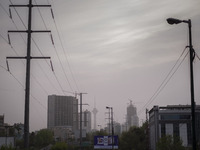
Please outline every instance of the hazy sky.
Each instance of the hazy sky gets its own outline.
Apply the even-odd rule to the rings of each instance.
[[[114,120],[123,123],[126,116],[126,108],[130,98],[136,107],[139,116],[140,122],[145,119],[145,108],[151,109],[155,105],[165,106],[169,105],[190,104],[190,89],[189,58],[187,54],[188,48],[181,57],[184,47],[188,45],[188,26],[184,23],[177,25],[171,25],[167,24],[166,19],[170,17],[178,18],[183,20],[192,19],[193,46],[197,53],[200,57],[200,0],[166,0],[168,1],[155,0],[151,1],[147,0],[33,0],[33,4],[51,4],[55,18],[53,19],[49,8],[33,8],[33,20],[32,24],[33,30],[51,30],[55,44],[52,45],[51,38],[48,33],[33,33],[32,40],[32,56],[50,56],[54,67],[54,72],[51,71],[49,60],[31,60],[31,85],[30,108],[30,131],[36,130],[47,127],[47,96],[52,94],[63,95],[73,95],[74,92],[85,92],[89,94],[83,95],[83,103],[90,104],[82,109],[92,110],[95,103],[98,110],[97,119],[97,125],[105,126],[107,119],[106,106],[113,106],[114,114]],[[0,0],[0,91],[0,115],[5,115],[5,122],[11,124],[20,122],[24,123],[25,71],[25,60],[8,60],[9,64],[10,72],[6,71],[6,56],[26,56],[26,34],[14,33],[10,33],[12,47],[8,44],[7,35],[7,30],[26,30],[27,24],[28,8],[11,8],[13,21],[8,16],[9,4],[28,4],[28,0],[8,1],[10,0]],[[200,60],[196,57],[194,64],[195,98],[196,103],[200,105]],[[171,72],[168,78],[166,78],[168,74],[177,61],[176,67]]]

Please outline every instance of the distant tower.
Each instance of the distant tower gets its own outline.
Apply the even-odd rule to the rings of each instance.
[[[94,130],[96,130],[96,115],[98,112],[97,108],[96,110],[96,104],[95,106],[92,111],[92,112],[94,116]]]

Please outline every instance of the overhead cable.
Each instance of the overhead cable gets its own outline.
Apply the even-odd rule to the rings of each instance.
[[[186,46],[176,62],[170,70],[169,72],[163,81],[155,92],[148,101],[142,108],[138,113],[140,115],[146,108],[146,107],[152,103],[160,93],[168,83],[172,77],[179,68],[182,63],[185,59],[189,52],[190,51],[188,51],[182,60],[179,64],[177,63],[179,62],[185,51],[187,47]],[[178,64],[178,67],[177,65]]]

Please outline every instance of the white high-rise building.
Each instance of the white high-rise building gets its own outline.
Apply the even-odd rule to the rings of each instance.
[[[48,115],[47,126],[48,128],[61,127],[70,127],[74,130],[78,129],[78,99],[74,98],[76,97],[69,96],[65,96],[52,95],[48,96]]]

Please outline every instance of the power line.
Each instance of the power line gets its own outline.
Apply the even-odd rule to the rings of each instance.
[[[30,94],[30,73],[31,63],[31,59],[35,58],[38,59],[48,59],[51,57],[32,57],[31,54],[31,38],[32,32],[47,32],[45,31],[32,31],[32,9],[33,5],[32,4],[32,0],[29,0],[29,1],[28,5],[9,5],[12,7],[27,7],[28,9],[28,28],[25,32],[27,32],[27,53],[26,57],[6,57],[8,58],[15,59],[19,59],[23,58],[26,59],[26,79],[25,102],[24,122],[24,148],[29,148],[29,114]],[[43,7],[44,5],[37,5],[37,7]],[[16,31],[17,32],[23,32],[25,31]],[[44,6],[46,7],[50,7],[47,5]],[[14,31],[10,31],[10,32],[14,32]]]
[[[0,66],[2,68],[4,68],[2,69],[7,71],[7,69],[1,65]]]
[[[53,14],[53,10],[52,13],[52,14],[55,26],[59,39],[59,40],[61,44],[62,49],[64,53],[65,58],[69,69],[72,76],[72,78],[78,91],[79,91],[79,89],[76,81],[73,73],[68,59],[66,54],[65,50],[61,37],[60,32],[59,32],[57,24],[55,18]]]
[[[5,11],[8,16],[9,16],[9,14],[1,3],[0,4],[0,5],[4,11]]]
[[[182,60],[179,64],[177,67],[177,65],[184,53],[187,47],[185,47],[185,48],[181,54],[176,62],[170,70],[169,72],[163,81],[155,92],[148,101],[142,108],[138,113],[139,115],[144,111],[146,107],[152,103],[164,88],[168,83],[175,73],[179,68],[182,63],[185,59],[189,52],[190,51],[188,51]],[[173,71],[175,72],[172,72]]]
[[[61,66],[64,73],[66,79],[69,85],[71,90],[73,91],[73,89],[70,83],[64,68],[58,54],[56,49],[54,45],[54,48],[56,52],[56,54],[59,60],[59,62]],[[26,29],[26,26],[18,12],[14,7],[14,9],[15,11],[20,20]],[[70,71],[72,75],[72,77],[75,83],[77,88],[78,88],[77,84],[74,77],[69,64],[68,60],[67,60],[69,68],[70,68]],[[39,47],[36,43],[34,39],[32,37],[33,43],[34,43],[41,54],[43,57],[43,55]],[[42,19],[46,29],[47,29],[47,27],[43,17],[42,16],[41,12],[40,11],[38,7],[39,13]],[[61,44],[63,48],[64,49],[60,36],[59,31],[58,33],[58,29],[57,28],[57,32],[59,36],[59,38],[61,42]],[[16,25],[13,20],[12,20],[15,25],[15,26],[17,29],[18,30],[17,26]],[[11,4],[14,4],[10,1],[12,0],[9,0]],[[60,87],[62,86],[60,85],[62,84],[58,83]],[[25,40],[23,38],[22,36],[22,38],[24,41],[25,43]],[[58,82],[57,78],[58,79],[59,78],[55,77]],[[34,0],[36,4],[38,3]],[[9,16],[8,12],[7,15]],[[47,64],[49,65],[48,62]],[[62,90],[63,92],[63,87]],[[54,85],[53,87],[55,87]],[[66,54],[65,55],[66,57]],[[54,74],[55,76],[55,73]]]
[[[195,57],[196,55],[198,59],[200,62],[200,58],[196,52],[195,53]]]
[[[59,62],[65,75],[65,77],[69,85],[71,90],[73,91],[73,89],[68,78],[64,68],[60,59],[56,48],[54,44],[52,45],[54,45],[54,48],[56,52],[56,54],[59,60]],[[46,29],[47,29],[47,26],[41,13],[40,9],[38,8],[39,13],[41,18],[42,18],[42,21]],[[61,41],[60,36],[58,32],[58,29],[56,28],[59,38]],[[36,4],[37,4],[36,0],[34,0]],[[62,47],[63,47],[62,41],[61,43]],[[52,38],[52,43],[53,43],[53,39]]]
[[[0,33],[0,35],[7,44],[9,44],[17,56],[19,56],[19,55],[13,46],[10,44],[9,43],[6,39],[7,38],[4,38]],[[39,66],[42,71],[45,75],[49,81],[49,82],[53,88],[55,88],[57,90],[49,78],[41,67],[39,63],[38,64]],[[17,30],[18,30],[18,28],[16,24],[12,18],[10,18],[8,12],[4,9],[3,9],[7,15],[12,21],[12,22]],[[40,84],[38,83],[40,83],[33,75],[32,73],[31,76],[35,79],[37,84],[39,84],[39,85],[45,92],[46,94],[47,92],[48,91],[44,90],[46,88],[42,88],[44,87]],[[42,56],[44,56],[39,47],[33,38],[32,37],[33,42],[36,46],[37,50],[38,49]],[[55,77],[57,82],[58,82],[58,84],[61,88],[61,85],[58,79],[55,74],[55,72],[53,73]],[[21,18],[19,14],[15,8],[15,12],[16,12],[18,17]],[[20,32],[21,37],[23,40],[25,44],[26,44],[25,40]],[[20,19],[24,26],[26,29],[26,27],[22,19]],[[26,64],[22,61],[22,62],[24,65]],[[62,91],[64,91],[62,87],[61,90]],[[13,4],[11,1],[9,2],[12,4]],[[0,6],[4,8],[2,5]],[[46,59],[45,61],[47,62]],[[47,64],[50,66],[48,63]]]
[[[56,73],[53,71],[53,74],[54,74],[56,81],[57,81],[63,93],[64,89],[62,87],[60,83],[57,76],[56,76]],[[41,18],[42,18],[43,23],[46,29],[47,29],[47,26],[44,20],[44,19],[39,8],[37,8]],[[55,46],[54,46],[54,48],[56,52],[56,54],[63,69],[64,74],[65,72],[59,57],[57,53],[57,51],[56,49]],[[66,79],[67,79],[68,83],[72,91],[73,91],[71,87],[70,83],[66,75],[65,75]],[[36,0],[34,0],[37,6],[37,3]],[[48,2],[48,4],[50,3]],[[53,43],[53,41],[52,42]],[[54,44],[53,44],[54,45]],[[41,52],[41,51],[40,52]],[[64,93],[63,94],[64,94]]]
[[[34,43],[36,47],[39,51],[42,56],[44,56],[42,52],[37,44],[33,38],[34,37],[31,37],[33,41],[33,43]],[[20,19],[25,28],[26,28],[25,24],[21,18],[21,17],[16,9],[15,8],[15,13],[16,11],[17,15]],[[44,73],[47,78],[49,81],[49,82],[54,89],[55,87],[52,83],[51,81],[45,73],[43,69],[41,69],[43,73]],[[38,84],[39,82],[31,73],[31,76],[35,79]],[[14,24],[17,30],[18,30],[17,26],[13,20],[12,21]],[[26,43],[22,35],[21,34],[20,32],[20,34],[23,40],[25,43],[26,45]],[[44,89],[40,83],[39,86],[43,89]],[[45,60],[48,66],[49,65],[50,66],[47,62],[47,60]],[[38,64],[40,63],[36,63],[40,66],[40,68],[42,67]],[[58,82],[57,77],[56,80]],[[10,0],[11,4],[12,4],[12,3]],[[60,83],[57,84],[61,85],[60,84]],[[61,89],[62,91],[64,90],[62,89]]]
[[[5,39],[7,38],[4,38],[1,34],[0,32],[0,35],[5,42],[7,43],[9,42]]]
[[[21,17],[15,7],[14,8],[14,9],[20,20],[25,28],[26,30],[27,28]],[[12,1],[10,0],[9,0],[12,5],[13,5]]]

